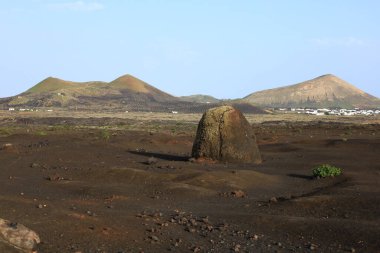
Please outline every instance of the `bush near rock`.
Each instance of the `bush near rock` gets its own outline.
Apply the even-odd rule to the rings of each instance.
[[[261,156],[257,145],[256,140],[252,127],[240,111],[230,106],[222,106],[210,109],[204,113],[199,123],[195,140],[193,145],[192,154],[193,158],[206,158],[226,162],[257,163],[261,163]]]

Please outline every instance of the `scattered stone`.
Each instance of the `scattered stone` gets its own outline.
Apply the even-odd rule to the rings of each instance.
[[[257,241],[259,238],[259,236],[255,234],[253,236],[252,235],[250,239],[253,240]]]
[[[192,228],[188,228],[188,226],[185,230],[191,233],[195,233],[196,231],[196,229]]]
[[[159,161],[154,157],[150,157],[149,159],[148,157],[147,164],[152,165],[157,163]]]
[[[36,168],[40,166],[38,163],[31,163],[30,166],[32,168]]]
[[[160,239],[156,236],[153,235],[149,237],[152,241],[158,242],[159,240]]]
[[[278,201],[276,197],[272,197],[269,202],[273,203],[277,203]]]
[[[0,240],[7,244],[24,252],[33,252],[36,248],[39,243],[40,243],[40,239],[38,235],[33,231],[21,224],[10,222],[4,219],[0,219]]]
[[[151,229],[147,229],[147,232],[153,233],[157,231],[155,228],[149,228]]]
[[[50,175],[46,177],[47,180],[52,181],[60,181],[65,179],[57,174],[52,174],[54,175]]]
[[[3,150],[8,153],[17,153],[15,154],[19,153],[18,148],[12,144],[10,143],[5,143],[7,144],[3,144],[0,148],[0,150]]]
[[[178,240],[177,238],[173,244],[174,247],[180,247],[178,246],[182,243],[182,239],[180,237]]]
[[[192,150],[192,156],[197,159],[204,158],[226,162],[260,163],[262,161],[253,130],[251,126],[240,111],[230,106],[223,106],[219,107],[213,108],[204,113],[199,123],[196,136]]]
[[[196,246],[192,248],[193,253],[196,253],[201,252],[201,248],[197,246]]]
[[[166,222],[158,222],[157,225],[163,227],[167,227],[170,225]]]
[[[227,230],[228,226],[228,224],[222,223],[218,225],[217,226],[217,230],[222,231],[223,231]]]
[[[209,217],[207,216],[203,217],[202,217],[200,221],[204,223],[209,223]]]
[[[173,169],[171,170],[175,169],[175,167],[171,165],[167,165],[166,168],[169,169]]]
[[[308,245],[308,247],[311,251],[312,249],[312,251],[317,249],[318,247],[318,245],[311,243]]]
[[[13,148],[13,144],[9,143],[6,143],[5,145],[4,143],[1,149],[5,150],[12,149]]]
[[[240,252],[241,245],[240,244],[236,244],[234,248],[233,249],[234,252]]]
[[[232,191],[231,194],[233,196],[237,198],[244,198],[246,195],[244,191],[240,190],[234,190],[236,191]]]
[[[94,216],[92,217],[97,216],[95,213],[88,210],[86,213],[88,216]]]

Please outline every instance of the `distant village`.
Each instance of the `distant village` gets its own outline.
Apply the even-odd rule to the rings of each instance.
[[[38,109],[22,108],[17,108],[11,107],[7,110],[12,111],[28,112],[33,112],[33,111],[37,112],[39,111]],[[45,110],[40,110],[42,111],[53,112],[53,110],[52,109],[49,109]]]
[[[347,116],[353,116],[357,115],[366,116],[380,115],[380,110],[378,109],[362,109],[358,108],[350,109],[328,109],[326,108],[318,109],[296,108],[279,108],[275,110],[284,113],[294,113],[301,114],[314,115],[321,116],[326,115]]]
[[[380,109],[362,109],[358,108],[350,109],[331,109],[323,108],[319,109],[303,108],[272,108],[273,111],[281,113],[288,113],[301,114],[321,116],[331,115],[340,116],[369,116],[380,115]],[[38,113],[39,109],[20,108],[11,107],[7,109],[10,111],[28,112],[32,112],[34,111]],[[40,111],[53,112],[53,109],[48,109],[40,109]],[[178,111],[169,111],[169,113],[178,114]],[[130,111],[124,111],[127,113]]]

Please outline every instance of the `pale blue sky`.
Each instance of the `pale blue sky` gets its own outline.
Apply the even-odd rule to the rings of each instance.
[[[0,97],[15,95],[29,88],[50,75],[71,81],[84,81],[95,80],[110,81],[121,75],[129,73],[173,95],[208,94],[221,98],[238,98],[258,90],[296,83],[330,72],[380,98],[380,1],[376,0],[209,0],[58,0],[0,0]]]

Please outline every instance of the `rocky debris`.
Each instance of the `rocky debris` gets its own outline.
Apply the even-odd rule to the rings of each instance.
[[[307,244],[307,248],[313,251],[317,249],[318,247],[318,245],[312,243],[308,243],[310,244]]]
[[[40,141],[36,143],[32,143],[27,146],[29,148],[40,148],[49,146],[49,141],[47,140],[43,140],[45,141]]]
[[[143,148],[137,148],[134,150],[138,153],[146,153],[146,150]]]
[[[277,203],[278,201],[279,200],[275,197],[271,197],[273,198],[270,198],[269,202],[272,203]]]
[[[88,216],[92,216],[93,217],[97,216],[95,213],[89,210],[87,210],[86,213]]]
[[[4,150],[8,150],[13,148],[13,144],[9,143],[5,143],[7,144],[3,144],[1,149]]]
[[[163,213],[157,211],[153,212],[145,211],[143,211],[139,213],[136,216],[136,217],[141,218],[143,218],[147,220],[147,219],[151,220],[149,219],[156,219],[162,217],[163,217]]]
[[[169,220],[170,223],[175,223],[184,227],[184,230],[190,233],[196,233],[205,236],[214,230],[214,225],[210,223],[209,219],[206,215],[206,217],[197,217],[192,215],[185,212],[176,211],[175,214],[173,214]]]
[[[247,196],[245,192],[241,190],[232,190],[234,191],[226,192],[220,192],[219,195],[220,197],[231,198],[231,197],[234,198],[245,198]]]
[[[39,204],[35,206],[37,207],[36,208],[40,209],[45,208],[48,206],[45,204]]]
[[[11,143],[7,143],[3,144],[0,148],[0,150],[2,150],[9,153],[18,153],[18,150],[16,146]]]
[[[197,158],[197,159],[193,157],[189,159],[190,164],[191,163],[202,164],[215,164],[216,162],[216,161],[209,158],[201,157]]]
[[[53,181],[60,181],[65,179],[57,174],[52,174],[54,175],[50,175],[46,177],[45,176],[46,180]]]
[[[235,252],[240,252],[241,245],[240,244],[236,244],[234,247],[233,249],[232,247],[232,251]]]
[[[61,179],[62,178],[58,175],[56,174],[52,174],[54,175],[50,175],[43,178],[49,181],[60,181]]]
[[[32,168],[36,168],[40,167],[40,164],[36,163],[31,163],[30,166]]]
[[[159,238],[156,236],[152,235],[149,237],[152,241],[157,242],[159,241]]]
[[[170,164],[166,165],[158,165],[154,167],[150,167],[153,169],[154,168],[162,170],[170,171],[180,169],[182,169],[182,167],[176,167],[172,165],[168,165]]]
[[[259,239],[259,236],[255,234],[251,236],[250,239],[256,241]]]
[[[196,215],[192,213],[175,209],[172,213],[164,214],[158,210],[152,211],[143,211],[137,214],[136,217],[143,220],[142,225],[145,226],[145,237],[144,241],[151,244],[157,244],[164,245],[169,241],[168,251],[182,252],[252,252],[253,247],[271,247],[274,249],[281,249],[285,248],[282,242],[274,241],[269,241],[265,239],[263,234],[257,234],[247,230],[242,230],[238,227],[227,223],[224,221],[212,222],[208,216]]]
[[[231,195],[234,197],[238,198],[242,198],[246,197],[246,195],[244,191],[240,190],[235,190],[231,192]]]
[[[191,251],[194,253],[198,253],[202,251],[202,248],[198,246],[193,246],[192,248],[191,246]]]
[[[182,242],[182,239],[181,238],[177,238],[177,240],[176,238],[172,244],[174,247],[179,247]]]
[[[136,217],[144,220],[145,221],[141,224],[147,227],[145,230],[146,237],[144,240],[152,244],[160,244],[165,240],[160,238],[163,234],[163,230],[166,229],[169,225],[169,223],[165,221],[165,218],[163,217],[163,213],[162,213],[158,211],[144,211],[137,214]],[[173,242],[171,245],[174,246]]]
[[[193,145],[192,154],[193,157],[198,159],[203,158],[227,162],[258,163],[262,162],[261,157],[256,141],[255,135],[251,126],[240,111],[230,106],[223,106],[210,109],[204,113],[199,123],[195,140]]]
[[[3,242],[26,253],[34,252],[38,244],[41,242],[39,236],[33,231],[21,224],[10,222],[4,219],[0,219],[0,243]]]
[[[152,165],[157,163],[159,161],[154,157],[149,157],[146,163],[149,165]]]

